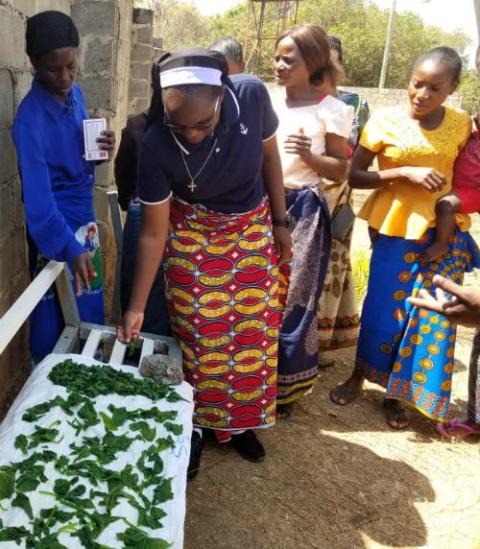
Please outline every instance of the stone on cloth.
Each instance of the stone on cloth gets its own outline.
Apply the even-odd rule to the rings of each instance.
[[[171,356],[159,354],[155,354],[143,357],[139,367],[139,371],[142,376],[152,378],[157,384],[179,384],[184,381],[184,377],[181,362],[172,359]]]

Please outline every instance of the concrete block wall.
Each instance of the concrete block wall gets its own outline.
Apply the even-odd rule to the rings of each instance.
[[[0,272],[0,317],[8,309],[21,293],[29,281],[28,275],[24,220],[20,183],[17,171],[16,156],[10,134],[12,124],[17,107],[30,87],[32,75],[29,61],[25,53],[25,26],[26,18],[43,9],[56,9],[70,14],[70,0],[0,0],[0,94]],[[26,328],[23,328],[0,357],[0,415],[3,411],[3,405],[9,402],[10,397],[23,382],[28,373],[28,341]]]
[[[146,110],[149,106],[151,94],[151,66],[154,59],[154,50],[153,23],[154,13],[152,10],[136,8],[133,11],[131,43],[130,66],[129,98],[128,103],[128,114],[132,115]]]
[[[81,70],[79,82],[84,91],[91,114],[105,116],[118,137],[126,121],[128,106],[128,76],[130,59],[133,0],[0,0],[0,131],[0,317],[11,306],[29,282],[24,221],[20,182],[17,171],[15,152],[10,135],[11,127],[17,107],[31,86],[32,72],[25,51],[25,24],[27,17],[44,10],[55,9],[72,15],[79,29],[81,38],[80,53]],[[113,162],[97,168],[96,207],[101,233],[101,242],[105,260],[107,308],[113,291],[113,276],[116,253],[110,221],[106,191],[114,187]],[[0,357],[0,418],[12,396],[22,384],[29,371],[28,342],[25,328],[17,336]]]
[[[408,105],[408,97],[406,89],[385,89],[358,87],[345,86],[345,87],[340,86],[339,89],[343,89],[360,94],[364,98],[368,101],[371,112],[382,108],[391,107],[398,105]],[[452,107],[461,108],[462,104],[462,96],[456,93],[448,97],[446,104]],[[284,94],[284,89],[272,82],[267,82],[267,87],[272,95]]]
[[[81,36],[79,83],[85,95],[89,111],[92,116],[107,117],[108,126],[115,131],[118,145],[122,129],[125,125],[128,108],[128,91],[133,0],[73,0],[72,5],[72,15]],[[104,263],[106,313],[110,312],[113,295],[116,251],[107,196],[108,191],[114,189],[113,161],[99,166],[96,170],[95,205]],[[116,319],[108,318],[111,322]]]
[[[379,108],[392,107],[394,106],[408,103],[408,97],[405,89],[384,89],[380,90],[376,88],[350,87],[348,86],[344,89],[358,93],[367,99],[371,111],[378,110]],[[461,108],[462,102],[462,97],[458,94],[452,94],[445,103],[452,107]]]

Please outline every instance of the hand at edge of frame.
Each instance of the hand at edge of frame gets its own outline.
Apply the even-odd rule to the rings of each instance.
[[[444,315],[453,323],[468,326],[480,327],[480,291],[472,288],[466,288],[437,274],[433,279],[433,284],[437,287],[435,291],[435,296],[431,294],[426,290],[420,290],[418,297],[409,297],[408,300],[412,305],[430,310]],[[454,298],[452,299],[447,298],[446,292]]]

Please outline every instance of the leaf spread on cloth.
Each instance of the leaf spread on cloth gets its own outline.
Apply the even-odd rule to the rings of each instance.
[[[173,403],[183,399],[169,386],[155,384],[152,380],[142,379],[107,366],[86,366],[68,360],[55,366],[48,375],[51,381],[66,388],[67,398],[59,396],[27,409],[21,418],[28,423],[36,423],[57,407],[65,414],[64,423],[58,419],[46,427],[36,424],[32,434],[19,434],[13,444],[26,456],[25,460],[0,467],[0,502],[10,500],[10,506],[21,508],[28,517],[30,530],[23,526],[5,526],[0,518],[0,541],[9,541],[19,545],[24,541],[26,549],[68,549],[58,540],[62,531],[77,537],[85,549],[114,549],[98,543],[97,538],[110,524],[122,519],[113,512],[123,498],[137,511],[137,526],[125,520],[128,525],[125,531],[116,535],[125,548],[154,549],[166,549],[172,545],[163,539],[152,537],[139,527],[155,530],[162,529],[162,519],[167,515],[160,506],[173,498],[172,479],[164,477],[164,463],[159,454],[175,446],[174,436],[182,435],[183,427],[174,422],[178,414],[174,411],[161,411],[156,408],[130,410],[110,404],[107,412],[97,412],[95,405],[96,397],[102,395],[143,396],[154,401],[161,399]],[[63,477],[55,479],[52,492],[37,491],[56,499],[57,505],[35,512],[28,493],[38,489],[41,483],[48,482],[44,467],[53,462],[54,470]],[[71,454],[59,455],[47,447],[62,440],[65,423],[73,427],[77,436],[93,427],[95,436],[83,436],[70,445]],[[127,451],[137,439],[146,445],[135,465],[128,465],[118,472],[105,466],[116,461],[119,454]],[[169,435],[157,438],[157,430],[154,425],[163,427]],[[105,428],[104,436],[98,436],[98,424]],[[93,488],[89,491],[82,478],[87,480]]]

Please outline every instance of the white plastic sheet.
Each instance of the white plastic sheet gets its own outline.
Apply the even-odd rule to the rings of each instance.
[[[172,435],[176,443],[175,448],[164,451],[161,455],[165,465],[164,472],[165,477],[173,477],[172,490],[175,498],[161,505],[167,516],[162,520],[163,528],[155,530],[144,529],[153,537],[159,537],[171,543],[173,549],[182,549],[185,512],[186,474],[189,457],[193,407],[191,386],[185,383],[174,386],[177,393],[187,401],[170,403],[163,399],[154,403],[144,396],[107,395],[96,397],[94,404],[97,412],[103,411],[108,413],[107,405],[123,406],[128,410],[157,408],[162,411],[175,410],[178,415],[174,422],[183,426],[183,433],[178,436]],[[36,367],[12,405],[0,428],[0,466],[26,459],[20,450],[14,447],[15,438],[20,434],[28,435],[35,430],[35,424],[46,428],[58,419],[62,419],[61,427],[63,438],[57,443],[48,444],[48,448],[61,455],[70,454],[69,444],[78,441],[81,436],[102,436],[106,433],[102,422],[76,436],[73,427],[69,426],[60,408],[54,408],[38,421],[34,423],[26,423],[21,417],[28,408],[51,399],[58,395],[67,398],[66,388],[53,384],[47,377],[54,365],[68,359],[87,365],[99,365],[98,361],[83,355],[49,355]],[[35,516],[42,508],[52,507],[57,502],[52,496],[42,495],[40,491],[52,491],[55,479],[62,476],[55,471],[53,464],[49,462],[44,470],[49,482],[40,484],[37,491],[28,493]],[[140,454],[150,444],[136,439],[127,452],[120,452],[116,461],[108,464],[108,469],[119,470],[129,464],[135,466]],[[125,530],[125,522],[119,520],[109,525],[95,541],[117,549],[123,545],[115,535]],[[23,510],[7,503],[7,510],[0,513],[4,526],[25,526],[28,530],[29,518]],[[113,513],[137,524],[137,511],[122,498]],[[71,549],[83,547],[78,538],[62,532],[59,536],[59,541]],[[137,368],[128,366],[111,366],[140,378]],[[168,436],[167,430],[148,419],[150,426],[155,425],[158,436]],[[0,543],[0,548],[25,547],[10,541]],[[123,434],[129,429],[123,425],[115,434]],[[82,476],[82,483],[90,490],[91,484]]]

